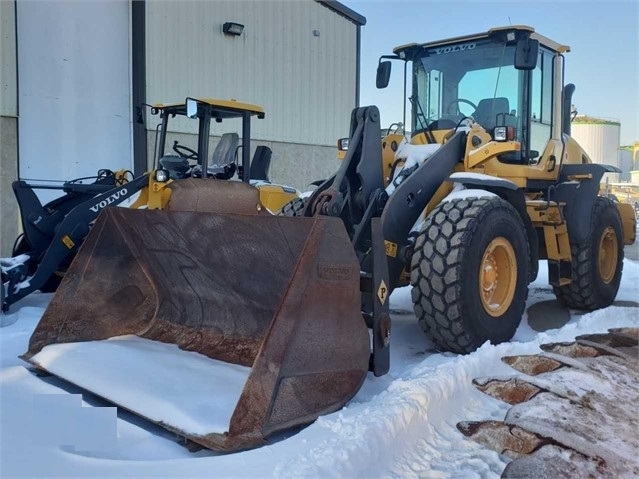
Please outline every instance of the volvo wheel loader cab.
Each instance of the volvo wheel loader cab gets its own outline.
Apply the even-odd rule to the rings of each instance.
[[[547,260],[549,281],[558,299],[568,307],[589,310],[611,305],[617,293],[621,276],[624,245],[634,242],[636,221],[627,205],[616,204],[598,194],[600,180],[606,172],[619,171],[614,167],[594,163],[570,135],[570,108],[574,85],[563,85],[564,54],[570,49],[545,37],[526,26],[508,26],[483,33],[427,43],[403,45],[380,59],[377,86],[387,86],[392,60],[405,62],[412,77],[411,145],[440,145],[442,151],[460,135],[464,135],[456,154],[445,167],[434,164],[437,153],[409,177],[416,186],[431,182],[438,191],[418,203],[413,199],[419,190],[399,187],[389,201],[404,201],[418,209],[426,207],[422,229],[409,238],[404,231],[391,240],[389,251],[410,259],[410,276],[416,313],[423,330],[440,347],[460,352],[471,351],[487,340],[498,342],[511,338],[523,314],[528,283],[536,278],[539,260]],[[407,261],[391,272],[391,282],[406,279]],[[386,173],[395,159],[393,149],[384,147],[384,167]],[[467,191],[450,193],[455,182],[464,186]],[[394,214],[401,217],[403,205]]]
[[[259,189],[261,205],[275,214],[289,201],[299,195],[294,188],[268,182],[268,168],[270,163],[271,151],[267,146],[258,146],[251,160],[251,119],[265,119],[265,112],[261,106],[241,102],[233,100],[187,98],[183,103],[156,104],[151,107],[151,114],[161,116],[154,147],[154,162],[156,166],[167,169],[172,179],[202,178],[227,180],[236,179],[252,184]],[[189,129],[198,132],[189,146],[189,137],[182,133],[177,132]],[[214,136],[220,136],[214,147],[211,146]],[[236,131],[241,132],[241,137]]]

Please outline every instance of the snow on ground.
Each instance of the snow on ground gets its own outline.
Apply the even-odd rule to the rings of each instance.
[[[393,324],[390,374],[379,378],[370,375],[355,398],[342,410],[321,418],[306,428],[280,435],[261,448],[234,454],[220,455],[206,450],[192,453],[176,442],[176,436],[124,410],[118,411],[93,394],[85,393],[81,403],[79,388],[52,376],[37,377],[18,356],[26,351],[29,338],[51,296],[35,293],[13,306],[10,313],[0,317],[0,477],[211,477],[371,477],[484,478],[499,477],[508,459],[463,436],[455,427],[459,421],[493,419],[502,420],[509,406],[478,392],[472,385],[472,379],[490,376],[508,376],[516,373],[499,359],[506,355],[537,353],[539,343],[571,340],[578,334],[603,332],[612,327],[637,326],[639,319],[639,261],[625,260],[622,284],[614,306],[591,313],[567,312],[558,306],[546,281],[547,272],[542,265],[539,277],[531,286],[526,314],[512,342],[494,346],[486,344],[473,354],[460,356],[449,353],[437,353],[421,333],[414,317],[408,288],[398,289],[391,297]],[[127,374],[130,368],[127,364],[120,366]]]

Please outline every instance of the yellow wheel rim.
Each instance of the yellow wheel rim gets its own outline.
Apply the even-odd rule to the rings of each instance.
[[[479,278],[480,296],[483,307],[487,314],[494,317],[499,317],[505,313],[512,303],[515,294],[517,275],[517,265],[515,252],[509,241],[502,237],[497,237],[489,244],[484,253],[480,265]]]
[[[599,262],[598,260],[599,274],[601,279],[605,284],[609,284],[613,279],[615,275],[618,257],[618,249],[616,233],[612,227],[607,227],[602,234],[599,245]]]

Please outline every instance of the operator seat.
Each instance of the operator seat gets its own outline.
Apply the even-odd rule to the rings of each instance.
[[[236,154],[239,144],[239,135],[236,133],[224,133],[221,137],[214,150],[211,158],[211,162],[208,168],[207,176],[219,179],[229,179],[234,176],[237,169],[236,158]]]
[[[261,145],[256,148],[250,167],[250,179],[257,180],[270,181],[268,175],[272,153],[272,150],[266,146]]]
[[[496,127],[497,121],[497,115],[502,114],[508,115],[510,112],[508,99],[504,97],[497,97],[495,98],[489,98],[480,100],[474,113],[471,115],[475,121],[481,125],[486,130],[490,130]]]
[[[230,164],[235,162],[235,157],[239,142],[239,135],[236,133],[224,133],[221,137],[212,154],[210,165],[216,165],[221,166]]]
[[[213,152],[207,170],[207,177],[221,179],[229,179],[233,177],[237,169],[235,158],[239,143],[239,135],[236,133],[226,133],[222,135]],[[193,169],[191,175],[194,177],[201,177],[201,165],[196,165]]]

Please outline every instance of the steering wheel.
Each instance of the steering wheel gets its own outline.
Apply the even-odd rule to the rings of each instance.
[[[458,98],[458,99],[451,101],[448,105],[446,110],[448,114],[452,114],[461,113],[458,106],[456,112],[451,112],[451,107],[460,103],[465,103],[473,107],[474,111],[475,109],[476,111],[477,107],[474,103],[469,100],[462,98]]]
[[[198,158],[198,153],[194,150],[190,148],[183,145],[178,144],[178,140],[175,140],[172,149],[180,156],[188,160],[192,159],[197,160]]]

